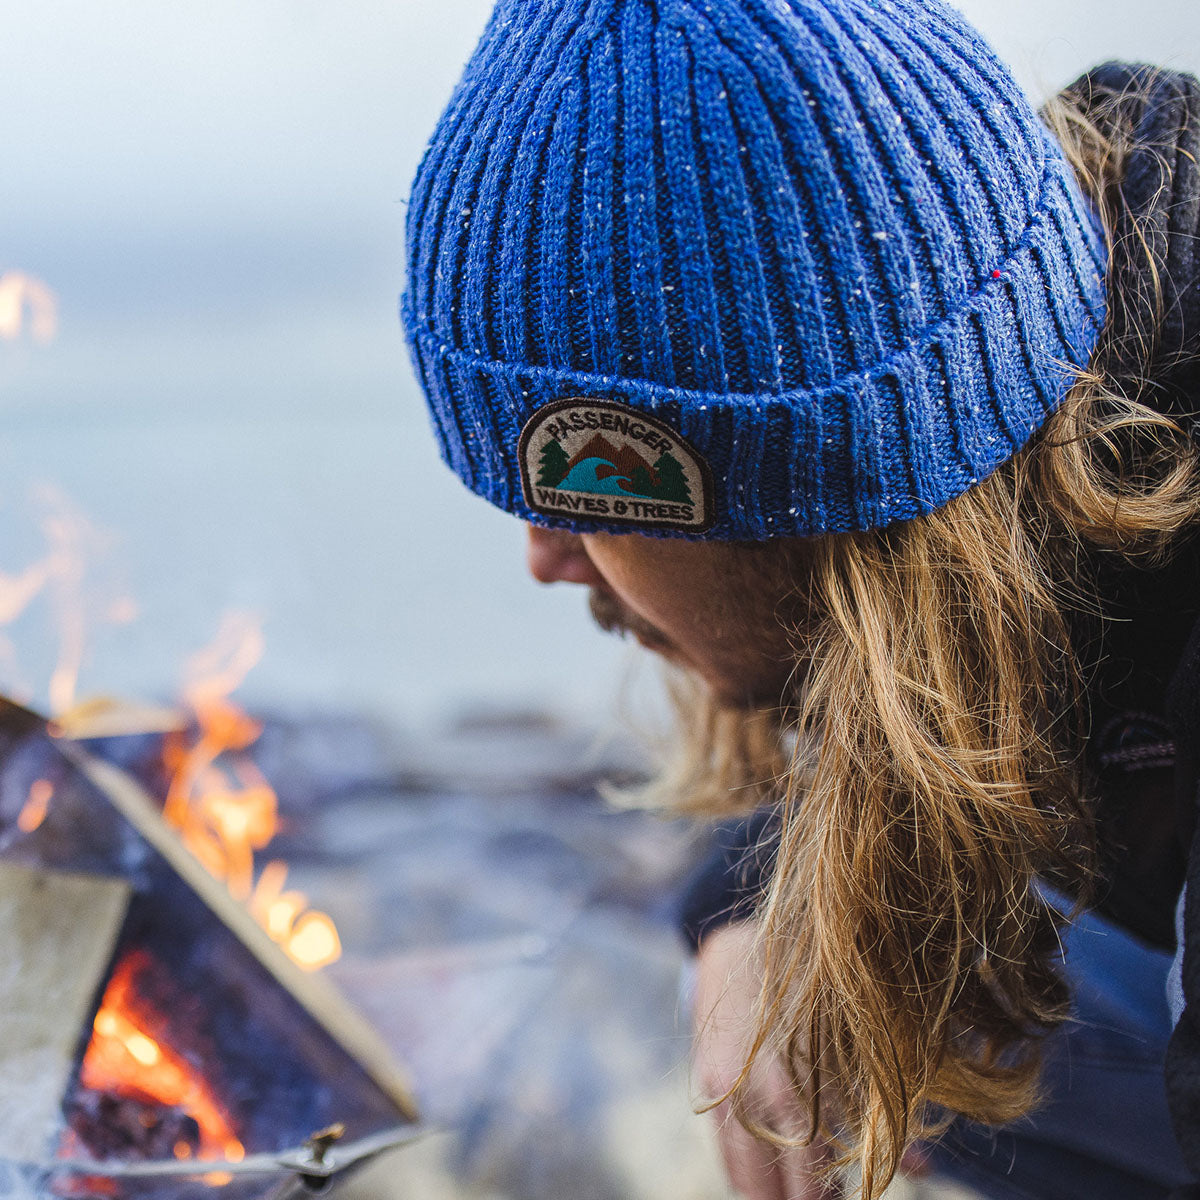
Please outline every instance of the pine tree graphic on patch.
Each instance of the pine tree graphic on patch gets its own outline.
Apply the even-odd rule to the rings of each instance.
[[[558,439],[550,439],[541,454],[537,484],[543,487],[558,487],[569,471],[569,458]]]
[[[660,480],[658,487],[651,493],[652,498],[687,504],[693,503],[682,465],[671,453],[666,452],[661,455],[654,465],[654,469]]]

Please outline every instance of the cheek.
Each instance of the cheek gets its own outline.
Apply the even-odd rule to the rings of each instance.
[[[669,641],[679,643],[693,641],[692,632],[705,626],[704,616],[693,602],[694,591],[682,581],[676,582],[669,578],[660,578],[651,583],[640,577],[630,578],[617,574],[608,579],[611,592],[626,611],[634,615],[635,626],[648,627],[658,631]]]
[[[778,578],[768,572],[759,557],[739,548],[713,544],[606,535],[582,535],[588,556],[605,582],[596,592],[593,611],[603,626],[625,628],[647,646],[695,670],[722,699],[734,699],[740,704],[761,696],[777,702],[792,668],[792,655],[778,609],[783,585],[790,587],[790,572]]]
[[[702,597],[711,589],[705,584],[702,564],[691,560],[697,556],[680,550],[681,543],[635,535],[583,535],[582,540],[589,558],[606,586],[627,607],[645,619],[677,626],[688,623],[698,597]]]

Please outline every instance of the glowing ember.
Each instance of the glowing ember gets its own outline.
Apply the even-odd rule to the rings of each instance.
[[[246,752],[258,738],[262,728],[229,698],[261,656],[264,646],[259,626],[243,614],[227,617],[213,644],[190,659],[183,695],[197,725],[195,735],[173,734],[165,743],[164,760],[171,777],[163,816],[210,872],[227,883],[233,896],[248,903],[257,920],[303,969],[315,970],[336,960],[342,951],[334,923],[323,913],[307,910],[307,899],[299,892],[285,890],[287,867],[278,861],[269,862],[255,880],[255,853],[267,847],[279,829],[277,795]]]
[[[23,833],[31,833],[37,830],[45,819],[50,801],[53,795],[53,784],[45,779],[38,779],[31,785],[28,797],[17,818],[17,826]]]
[[[83,1087],[140,1102],[149,1102],[183,1111],[195,1120],[199,1133],[198,1158],[240,1161],[244,1156],[243,1144],[236,1138],[228,1115],[215,1097],[202,1073],[152,1035],[154,1027],[163,1019],[148,1010],[137,989],[137,977],[150,961],[144,952],[133,951],[122,960],[112,974],[93,1025],[93,1034],[81,1066],[80,1081]],[[182,1141],[175,1144],[176,1157],[191,1157],[191,1147]]]
[[[0,339],[15,341],[26,334],[37,343],[47,344],[56,336],[58,325],[58,304],[55,295],[43,282],[21,271],[11,270],[0,275]]]

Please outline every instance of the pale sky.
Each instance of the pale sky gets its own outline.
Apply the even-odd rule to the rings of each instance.
[[[52,347],[0,347],[0,571],[20,566],[2,552],[16,543],[25,490],[42,480],[56,483],[116,535],[144,615],[137,628],[103,644],[85,676],[93,688],[151,696],[171,689],[178,660],[213,633],[225,607],[255,607],[267,618],[268,656],[252,681],[255,695],[295,706],[330,703],[407,715],[474,696],[493,702],[559,703],[589,712],[606,705],[623,656],[587,626],[580,597],[537,589],[524,578],[518,524],[471,498],[438,462],[396,322],[405,196],[423,146],[488,15],[487,0],[213,0],[197,5],[148,0],[9,0],[0,47],[0,273],[16,267],[44,279],[61,298],[61,332]],[[1200,69],[1200,2],[1187,0],[961,0],[1037,99],[1098,60],[1118,56]],[[550,640],[566,658],[528,652]]]

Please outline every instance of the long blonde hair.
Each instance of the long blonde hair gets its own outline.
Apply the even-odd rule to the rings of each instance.
[[[720,811],[772,802],[780,811],[773,877],[758,914],[763,987],[747,1068],[731,1093],[736,1109],[755,1058],[780,1055],[812,1123],[797,1139],[825,1138],[860,1166],[867,1200],[889,1183],[908,1142],[936,1132],[950,1113],[993,1124],[1011,1121],[1037,1103],[1042,1037],[1064,1020],[1070,996],[1056,968],[1058,919],[1035,882],[1049,877],[1081,902],[1087,897],[1094,857],[1091,813],[1082,770],[1085,729],[1084,678],[1072,623],[1100,608],[1091,572],[1100,557],[1161,561],[1200,514],[1200,454],[1185,430],[1140,399],[1136,370],[1114,379],[1108,363],[1146,361],[1153,338],[1157,289],[1151,274],[1141,325],[1106,332],[1091,364],[1033,442],[992,476],[937,512],[878,531],[823,537],[806,545],[801,619],[793,632],[798,681],[795,702],[772,714],[719,711],[699,698],[686,707],[687,751],[659,783],[694,810]],[[1118,228],[1119,183],[1130,139],[1117,104],[1088,110],[1064,93],[1044,112],[1110,229]],[[797,1130],[758,1129],[744,1110],[745,1123],[782,1146],[797,1138]]]

